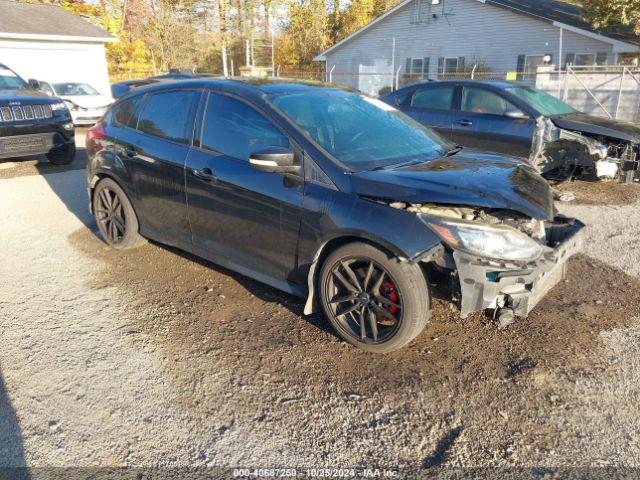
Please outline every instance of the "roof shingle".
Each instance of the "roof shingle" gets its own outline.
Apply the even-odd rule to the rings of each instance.
[[[46,4],[18,3],[14,1],[0,0],[0,32],[26,35],[30,34],[84,37],[92,37],[98,39],[112,39],[111,35],[105,30],[58,6]]]
[[[596,33],[598,33],[613,39],[640,46],[640,38],[633,33],[633,28],[631,25],[625,26],[619,26],[603,29],[596,29],[591,25],[582,19],[582,10],[578,6],[560,1],[552,0],[486,0],[486,3],[513,11],[524,15],[555,22],[563,23],[567,25]]]

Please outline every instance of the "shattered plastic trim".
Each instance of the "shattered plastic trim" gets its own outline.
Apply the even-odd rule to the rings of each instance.
[[[461,317],[464,318],[474,311],[504,307],[511,308],[517,316],[526,317],[539,301],[565,276],[567,260],[581,248],[584,224],[576,220],[568,237],[550,253],[542,256],[539,260],[527,265],[509,264],[491,261],[456,250],[453,255],[458,272],[461,295]]]

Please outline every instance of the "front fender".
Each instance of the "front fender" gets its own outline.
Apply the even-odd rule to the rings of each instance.
[[[301,280],[306,279],[309,294],[305,308],[305,314],[315,312],[314,293],[317,273],[324,257],[329,253],[331,245],[336,245],[336,241],[343,239],[350,241],[364,240],[380,246],[398,258],[408,261],[416,261],[425,252],[440,244],[440,238],[420,221],[416,214],[393,208],[387,205],[364,199],[355,195],[328,189],[319,185],[307,184],[305,195],[305,213],[301,225],[298,250],[298,265],[297,274]]]

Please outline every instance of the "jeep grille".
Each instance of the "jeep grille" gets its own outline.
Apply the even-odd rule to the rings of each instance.
[[[0,122],[18,121],[25,120],[52,118],[53,113],[50,105],[36,105],[14,106],[1,105],[0,108]]]

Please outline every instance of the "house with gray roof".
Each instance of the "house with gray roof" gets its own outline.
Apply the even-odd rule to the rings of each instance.
[[[0,0],[0,63],[7,65],[23,77],[56,82],[65,82],[70,81],[88,83],[102,93],[108,94],[110,90],[105,49],[105,44],[116,40],[103,29],[76,15],[58,6],[47,4],[22,3],[5,0]]]
[[[427,79],[467,73],[474,67],[503,76],[507,72],[516,72],[521,75],[536,72],[538,67],[547,64],[562,68],[569,64],[576,66],[614,65],[623,59],[640,55],[640,39],[632,33],[631,26],[602,31],[597,30],[582,20],[580,9],[574,5],[554,0],[404,0],[395,7],[354,33],[340,41],[314,59],[326,63],[327,80],[346,84],[376,95],[379,86],[389,86],[399,78],[402,84]]]

